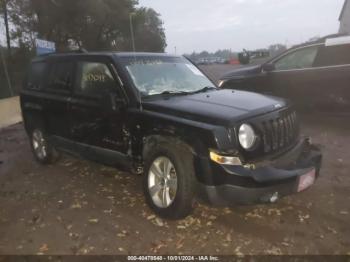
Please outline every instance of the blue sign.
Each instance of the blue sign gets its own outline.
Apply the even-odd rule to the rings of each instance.
[[[56,47],[54,42],[46,41],[47,40],[36,39],[35,43],[36,49],[36,51],[37,55],[41,55],[45,54],[54,53],[56,51]]]

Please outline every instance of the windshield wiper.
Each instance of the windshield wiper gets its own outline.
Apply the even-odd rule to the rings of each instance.
[[[191,93],[193,94],[205,92],[212,90],[217,90],[217,88],[215,88],[217,87],[207,86],[203,88],[193,92]]]
[[[189,92],[181,91],[165,91],[159,94],[162,95],[184,95],[189,94]]]

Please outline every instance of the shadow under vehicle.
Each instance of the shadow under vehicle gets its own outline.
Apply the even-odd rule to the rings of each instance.
[[[213,203],[227,205],[273,202],[286,195],[305,190],[313,184],[319,175],[322,156],[318,148],[310,143],[309,139],[300,137],[298,119],[292,105],[281,99],[249,92],[218,89],[195,65],[185,58],[163,54],[137,53],[74,53],[70,54],[56,54],[39,57],[33,60],[21,96],[21,105],[25,127],[29,137],[34,155],[39,162],[44,164],[53,163],[61,151],[77,155],[109,165],[126,167],[144,176],[143,188],[147,203],[161,217],[176,219],[187,216],[191,211],[196,196],[201,196]]]
[[[289,50],[263,64],[236,69],[222,76],[219,86],[222,88],[230,88],[251,91],[290,99],[301,109],[331,110],[343,110],[350,111],[350,36],[328,36],[317,41],[297,46]]]

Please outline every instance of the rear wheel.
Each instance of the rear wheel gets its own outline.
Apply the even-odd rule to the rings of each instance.
[[[169,219],[180,219],[185,217],[190,214],[193,208],[193,204],[195,193],[195,180],[192,154],[186,150],[177,146],[163,144],[159,144],[154,147],[146,158],[145,164],[144,185],[144,191],[147,203],[155,213],[161,217]]]
[[[37,161],[42,164],[46,164],[53,163],[57,156],[58,155],[56,151],[50,144],[44,131],[40,128],[35,128],[31,133],[31,145],[32,151]]]

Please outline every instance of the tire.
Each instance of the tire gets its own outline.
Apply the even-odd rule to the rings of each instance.
[[[47,136],[45,132],[42,128],[34,128],[30,133],[30,142],[31,148],[35,158],[39,163],[44,165],[53,163],[57,160],[58,156],[58,154],[54,147],[50,144],[47,138]]]
[[[146,201],[150,208],[160,217],[167,219],[181,219],[187,216],[192,212],[194,202],[196,186],[196,181],[193,164],[193,154],[181,146],[168,143],[161,143],[154,146],[146,156],[145,163],[143,185]],[[167,160],[170,161],[169,176],[167,182],[160,183],[156,183],[156,180],[160,177],[156,174],[155,169],[158,164],[159,169],[156,169],[158,171],[162,169],[162,162]],[[166,190],[167,186],[170,190]],[[175,179],[176,176],[176,183],[174,183]],[[164,198],[164,193],[167,196]],[[160,188],[164,186],[163,190]],[[166,204],[164,200],[166,197]]]

